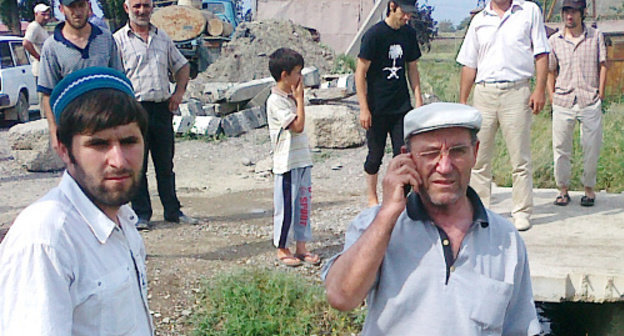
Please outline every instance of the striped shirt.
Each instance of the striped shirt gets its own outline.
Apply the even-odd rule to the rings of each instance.
[[[599,99],[599,83],[600,67],[602,63],[606,62],[606,47],[603,35],[599,30],[585,26],[580,40],[576,43],[565,38],[563,31],[553,34],[549,39],[552,49],[549,59],[549,71],[558,71],[553,99],[553,104],[562,107],[571,108],[575,102],[581,107],[585,107],[595,104]]]
[[[274,87],[267,101],[267,114],[269,129],[273,151],[273,174],[283,174],[293,169],[312,166],[312,160],[307,138],[305,132],[297,133],[287,129],[290,124],[296,119],[296,102],[291,96]]]
[[[123,64],[124,71],[133,84],[137,100],[144,102],[163,102],[170,98],[169,80],[168,71],[174,74],[189,62],[180,52],[167,34],[162,30],[150,25],[148,41],[144,41],[139,35],[134,33],[128,24],[114,33],[114,38],[120,51]]]
[[[53,38],[48,38],[42,47],[39,69],[39,80],[37,90],[38,91],[49,95],[60,80],[74,71],[89,67],[98,66],[109,67],[123,72],[120,57],[110,31],[102,31],[98,26],[91,25],[92,29],[87,45],[84,49],[78,47],[63,36],[62,31],[64,22],[56,26],[54,33]]]

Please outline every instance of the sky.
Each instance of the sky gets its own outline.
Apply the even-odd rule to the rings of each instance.
[[[469,12],[477,6],[477,0],[418,0],[419,4],[427,4],[435,7],[433,14],[434,19],[439,22],[443,20],[451,20],[455,26],[462,21],[465,17],[469,16]]]

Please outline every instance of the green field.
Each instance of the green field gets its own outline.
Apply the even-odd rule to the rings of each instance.
[[[603,144],[599,164],[596,189],[619,193],[624,191],[624,134],[623,130],[624,122],[624,97],[608,97],[604,105],[603,132]],[[441,101],[458,102],[459,96],[459,83],[461,67],[454,60],[461,41],[456,39],[434,40],[430,51],[425,53],[419,63],[423,93],[434,93]],[[534,185],[535,188],[555,188],[553,167],[551,126],[552,126],[550,106],[547,106],[540,114],[534,117],[531,136]],[[511,186],[511,167],[508,154],[500,132],[497,136],[497,147],[493,167],[493,175],[496,184],[500,186]],[[578,124],[575,131],[574,146],[574,154],[572,160],[572,173],[571,190],[582,190],[581,178],[582,174],[582,154],[579,138],[579,129]]]

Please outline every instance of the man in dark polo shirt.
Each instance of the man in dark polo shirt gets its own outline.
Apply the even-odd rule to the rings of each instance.
[[[65,21],[56,26],[53,37],[46,40],[41,51],[39,74],[39,80],[37,90],[42,93],[42,106],[49,125],[52,147],[58,149],[58,143],[56,137],[56,125],[50,104],[50,95],[55,86],[60,80],[76,70],[96,66],[109,67],[123,72],[121,60],[112,36],[109,31],[104,31],[88,22],[91,5],[88,0],[60,0],[60,8],[65,17]]]
[[[360,124],[367,132],[368,153],[364,165],[364,170],[366,174],[367,200],[369,206],[378,205],[377,188],[377,176],[383,157],[388,132],[391,138],[394,156],[398,155],[403,144],[403,117],[411,108],[410,94],[406,81],[406,70],[409,77],[409,82],[414,93],[417,107],[422,105],[417,60],[421,55],[415,30],[407,24],[416,10],[414,0],[391,0],[388,4],[388,10],[386,18],[369,29],[363,36],[355,74],[357,94],[360,106]]]

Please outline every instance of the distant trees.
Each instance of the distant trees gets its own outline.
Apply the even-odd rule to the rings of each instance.
[[[465,30],[470,23],[471,19],[471,16],[467,16],[457,25],[456,30],[458,31]]]
[[[21,35],[21,26],[18,8],[17,0],[0,0],[0,18],[3,23],[7,25],[13,35]]]
[[[421,5],[418,9],[417,13],[414,14],[410,23],[411,26],[416,29],[417,33],[417,38],[419,43],[424,49],[429,50],[431,46],[431,42],[437,34],[438,29],[437,27],[437,22],[432,18],[433,7],[428,5]]]
[[[453,24],[450,20],[446,19],[439,22],[437,26],[439,32],[455,32],[456,30]]]

